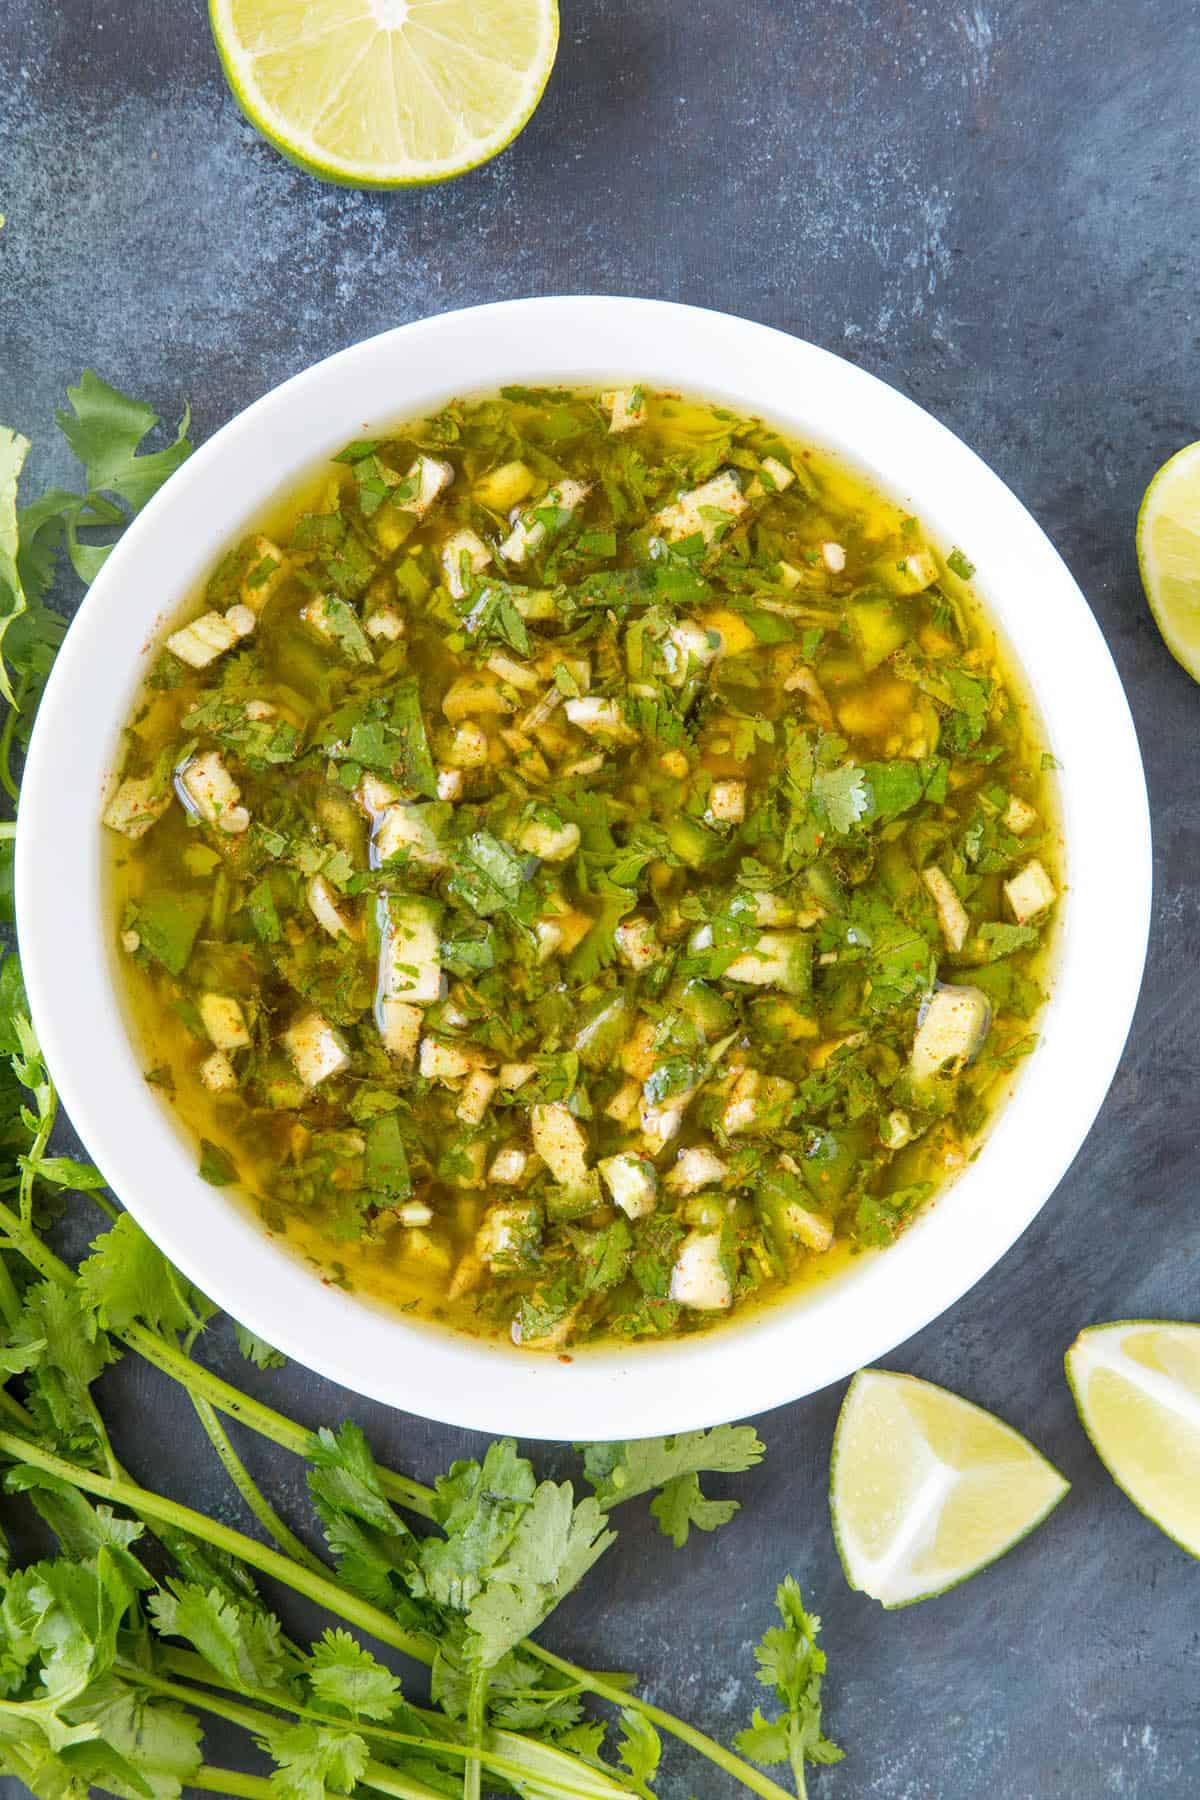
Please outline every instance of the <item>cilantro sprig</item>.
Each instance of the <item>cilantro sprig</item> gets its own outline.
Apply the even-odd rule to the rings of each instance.
[[[740,1751],[766,1766],[787,1761],[791,1768],[799,1800],[806,1800],[805,1763],[827,1765],[841,1760],[844,1752],[822,1732],[822,1686],[826,1668],[826,1655],[815,1645],[821,1623],[819,1617],[805,1611],[799,1586],[790,1574],[777,1589],[775,1604],[783,1623],[767,1630],[755,1652],[758,1682],[773,1690],[783,1710],[770,1720],[756,1707],[752,1724],[735,1739]]]

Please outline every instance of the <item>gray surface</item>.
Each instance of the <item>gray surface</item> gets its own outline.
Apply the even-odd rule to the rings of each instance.
[[[47,425],[64,384],[86,362],[173,414],[187,395],[201,436],[282,377],[341,345],[424,312],[551,290],[645,293],[730,308],[816,340],[896,382],[976,446],[1034,509],[1087,591],[1125,678],[1142,733],[1155,811],[1158,885],[1150,969],[1131,1044],[1104,1114],[1072,1171],[1023,1241],[972,1294],[890,1360],[997,1409],[1057,1459],[1076,1485],[1051,1522],[1002,1566],[936,1603],[891,1616],[844,1588],[824,1511],[827,1452],[840,1392],[829,1392],[764,1419],[769,1463],[737,1486],[746,1508],[729,1529],[678,1554],[631,1516],[608,1569],[563,1610],[551,1640],[585,1660],[640,1669],[653,1695],[722,1735],[743,1722],[753,1698],[748,1646],[767,1623],[774,1581],[791,1567],[824,1615],[831,1666],[829,1725],[850,1753],[811,1784],[822,1800],[1054,1800],[1105,1794],[1171,1800],[1198,1793],[1196,1569],[1112,1489],[1078,1430],[1060,1370],[1061,1351],[1081,1324],[1118,1315],[1193,1313],[1198,976],[1196,689],[1163,651],[1143,609],[1133,556],[1133,521],[1144,480],[1169,451],[1199,435],[1195,122],[1200,111],[1200,18],[1193,0],[1019,0],[964,6],[831,0],[568,0],[559,62],[543,105],[521,140],[493,166],[439,191],[377,198],[316,186],[255,139],[224,91],[199,3],[8,0],[0,66],[0,414],[39,441],[34,480],[55,477]],[[176,1392],[128,1366],[107,1383],[134,1469],[235,1517]],[[426,1476],[463,1448],[465,1436],[369,1407],[296,1370],[256,1381],[307,1421],[359,1416],[382,1455]],[[669,1800],[720,1800],[729,1790],[704,1769],[672,1764]],[[298,1506],[296,1466],[249,1451]]]

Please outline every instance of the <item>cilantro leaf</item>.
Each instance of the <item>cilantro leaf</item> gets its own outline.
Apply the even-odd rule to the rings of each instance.
[[[181,894],[163,889],[149,889],[125,911],[124,925],[138,934],[142,948],[173,975],[181,974],[189,959],[197,936],[208,912],[208,899],[202,894]]]
[[[527,1460],[519,1456],[511,1438],[491,1443],[482,1463],[458,1462],[436,1483],[434,1513],[446,1536],[425,1538],[420,1546],[419,1573],[413,1589],[443,1605],[464,1612],[482,1588],[488,1573],[507,1549],[536,1491],[536,1476]]]
[[[853,763],[834,768],[817,770],[812,779],[812,797],[818,813],[837,835],[846,835],[869,814],[871,801],[866,771]]]
[[[93,1241],[92,1254],[79,1268],[79,1285],[83,1298],[103,1328],[122,1332],[138,1318],[155,1330],[178,1332],[202,1327],[205,1302],[197,1311],[195,1291],[143,1232],[130,1214],[121,1214],[112,1228]]]
[[[399,741],[397,760],[404,782],[417,793],[431,799],[438,798],[437,776],[428,739],[416,679],[410,679],[396,684],[392,697],[389,725]]]
[[[148,1604],[158,1629],[166,1635],[184,1638],[215,1671],[238,1688],[275,1688],[293,1673],[296,1659],[284,1640],[279,1620],[254,1601],[236,1599],[216,1587],[206,1588],[195,1582],[175,1579],[150,1597]]]
[[[721,1425],[709,1431],[694,1431],[666,1437],[583,1446],[585,1475],[594,1488],[599,1505],[605,1509],[658,1487],[664,1487],[682,1477],[708,1472],[736,1473],[745,1471],[759,1464],[766,1451],[752,1426]]]
[[[654,1779],[661,1757],[662,1749],[661,1740],[655,1728],[643,1714],[630,1708],[623,1708],[620,1715],[621,1735],[618,1746],[619,1759],[629,1770],[635,1783],[647,1785]]]
[[[457,858],[447,885],[452,896],[484,918],[502,912],[517,913],[526,894],[530,859],[517,853],[508,845],[485,829],[473,832],[458,848]]]
[[[160,421],[151,408],[105,383],[91,369],[85,369],[77,387],[66,389],[71,412],[56,412],[57,424],[84,468],[88,494],[114,493],[136,514],[189,455],[192,447],[186,435],[191,415],[186,405],[173,443],[158,452],[140,452],[141,443]]]
[[[235,1320],[234,1327],[239,1348],[244,1358],[260,1369],[271,1369],[285,1367],[287,1363],[287,1358],[264,1340]]]
[[[591,1497],[575,1504],[571,1484],[545,1481],[536,1490],[510,1540],[503,1560],[492,1568],[482,1592],[473,1600],[467,1616],[469,1660],[477,1667],[490,1668],[544,1620],[556,1605],[571,1591],[615,1539],[615,1533],[605,1529],[603,1511]]]
[[[361,1428],[348,1421],[335,1434],[324,1427],[308,1441],[309,1489],[343,1586],[388,1610],[411,1605],[404,1577],[417,1552],[413,1538],[384,1495],[377,1467]]]
[[[990,960],[995,960],[1036,944],[1039,940],[1039,931],[1034,927],[992,922],[981,925],[980,936],[987,947]]]
[[[103,1547],[116,1560],[124,1577],[134,1589],[151,1589],[156,1584],[131,1551],[131,1546],[143,1535],[144,1527],[137,1521],[116,1516],[110,1506],[96,1506],[65,1480],[29,1465],[17,1465],[7,1471],[4,1482],[6,1492],[27,1494],[33,1506],[56,1536],[65,1554],[80,1562],[96,1556]]]
[[[381,1664],[344,1629],[327,1629],[313,1649],[307,1672],[311,1688],[322,1706],[340,1709],[357,1718],[385,1721],[395,1713],[401,1697],[400,1679]]]
[[[356,1733],[305,1723],[263,1731],[257,1740],[278,1766],[270,1781],[271,1792],[281,1800],[326,1800],[329,1793],[350,1794],[363,1776],[369,1759],[366,1742]]]
[[[81,1760],[83,1777],[105,1791],[150,1797],[154,1800],[175,1800],[201,1767],[201,1726],[199,1720],[174,1703],[150,1698],[115,1675],[108,1674],[91,1683],[82,1697],[71,1705],[71,1721],[98,1734],[89,1742],[73,1747],[72,1765]],[[96,1750],[104,1753],[101,1760],[92,1761]]]
[[[664,1535],[669,1536],[677,1549],[687,1544],[691,1526],[709,1532],[730,1521],[741,1505],[737,1500],[716,1501],[707,1498],[702,1494],[697,1473],[691,1472],[668,1480],[651,1504],[650,1510]]]
[[[99,1330],[80,1289],[45,1280],[26,1289],[20,1314],[9,1337],[9,1346],[28,1352],[27,1402],[48,1442],[82,1457],[93,1457],[100,1439],[98,1417],[89,1389],[104,1368],[117,1360],[119,1355],[104,1332]]]
[[[826,1654],[815,1647],[821,1619],[805,1612],[798,1583],[789,1575],[777,1590],[776,1605],[784,1624],[767,1630],[755,1652],[758,1682],[773,1690],[785,1711],[770,1721],[756,1707],[752,1725],[738,1735],[734,1742],[739,1751],[762,1765],[789,1761],[800,1800],[806,1796],[804,1763],[828,1764],[841,1760],[843,1752],[821,1732],[821,1686],[826,1667]]]
[[[236,1164],[228,1151],[203,1136],[200,1141],[201,1155],[198,1170],[200,1177],[210,1185],[221,1187],[230,1185],[240,1179]]]

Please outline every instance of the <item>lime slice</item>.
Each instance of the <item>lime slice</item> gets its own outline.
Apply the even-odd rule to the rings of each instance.
[[[1192,1555],[1200,1557],[1200,1326],[1162,1321],[1125,1321],[1089,1328],[1081,1333],[1066,1355],[1067,1374],[1082,1423],[1113,1479],[1144,1514]]]
[[[1137,524],[1137,550],[1144,589],[1158,627],[1170,651],[1194,679],[1200,680],[1200,441],[1180,450],[1154,475],[1142,501]]]
[[[351,185],[388,187],[428,183],[463,174],[498,153],[518,134],[537,106],[554,62],[558,33],[557,0],[209,0],[213,33],[232,91],[255,127],[291,159],[324,179]]]
[[[831,1507],[835,1537],[849,1584],[891,1609],[934,1596],[967,1579],[1008,1551],[1037,1525],[1067,1492],[1069,1483],[1020,1434],[988,1412],[939,1387],[910,1376],[867,1369],[853,1379],[841,1409],[834,1439],[831,1474]]]

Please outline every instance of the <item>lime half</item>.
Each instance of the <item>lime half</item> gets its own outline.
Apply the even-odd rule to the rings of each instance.
[[[914,1377],[867,1369],[854,1377],[841,1409],[834,1439],[831,1475],[831,1508],[835,1537],[849,1584],[891,1609],[934,1596],[967,1579],[1008,1551],[1037,1525],[1068,1491],[1068,1483],[1025,1438],[993,1415],[939,1387]]]
[[[1092,1327],[1082,1332],[1066,1355],[1066,1370],[1082,1423],[1113,1479],[1144,1514],[1192,1555],[1200,1557],[1200,1326],[1166,1321],[1125,1321]]]
[[[422,184],[458,176],[497,154],[518,134],[537,106],[553,66],[558,37],[557,0],[209,0],[213,34],[233,93],[256,128],[290,158],[317,176],[343,184],[386,187]]]
[[[1137,524],[1137,548],[1142,581],[1149,604],[1167,647],[1193,678],[1200,681],[1200,441],[1181,449],[1155,474],[1143,498]]]

